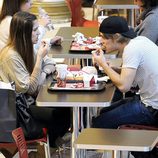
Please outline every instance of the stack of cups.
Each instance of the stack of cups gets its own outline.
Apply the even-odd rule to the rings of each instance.
[[[57,86],[60,87],[66,87],[66,83],[67,69],[68,65],[64,64],[58,64],[56,65],[57,77]]]
[[[108,17],[109,16],[104,15],[103,11],[102,11],[100,16],[98,16],[98,22],[101,24],[104,19]]]

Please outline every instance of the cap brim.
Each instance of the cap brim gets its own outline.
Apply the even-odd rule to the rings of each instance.
[[[136,37],[137,35],[136,31],[135,33],[134,31],[131,27],[129,31],[124,33],[120,33],[122,36],[132,39]]]

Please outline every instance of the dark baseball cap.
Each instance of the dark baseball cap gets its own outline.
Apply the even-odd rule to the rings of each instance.
[[[113,34],[118,33],[125,37],[133,39],[134,38],[137,36],[136,31],[135,33],[133,29],[128,27],[128,24],[125,18],[118,16],[109,16],[108,18],[104,19],[100,25],[99,31],[102,33]]]

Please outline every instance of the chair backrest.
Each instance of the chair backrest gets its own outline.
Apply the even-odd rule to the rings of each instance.
[[[29,158],[28,155],[27,149],[26,142],[22,128],[20,128],[22,127],[18,128],[12,131],[12,135],[15,141],[18,148],[19,154],[19,158]]]
[[[84,17],[84,13],[82,9],[82,0],[65,0],[69,9],[71,13],[71,19],[72,17],[71,26],[83,26],[84,21],[85,21]]]

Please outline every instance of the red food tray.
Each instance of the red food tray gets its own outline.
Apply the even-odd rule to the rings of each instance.
[[[105,89],[106,83],[103,82],[101,83],[94,84],[90,87],[81,87],[75,86],[78,84],[74,82],[75,83],[66,83],[66,87],[57,87],[57,83],[56,82],[52,82],[48,88],[48,90],[55,91],[62,91],[60,90],[65,91],[99,91]],[[79,84],[81,84],[80,82]]]
[[[94,43],[86,43],[86,42],[83,44],[76,43],[75,41],[72,41],[70,48],[70,51],[90,51],[94,50],[98,48],[98,45],[95,45],[95,41]]]
[[[70,51],[90,51],[94,49],[91,49],[88,47],[84,45],[78,44],[76,42],[72,42],[70,49]]]

